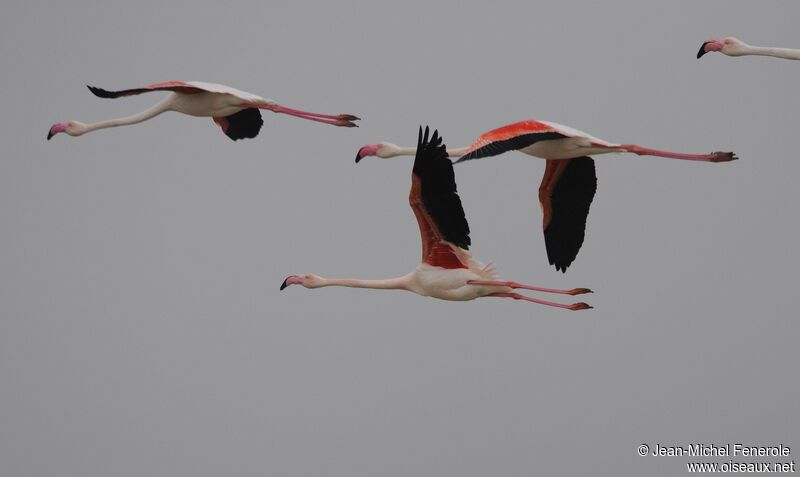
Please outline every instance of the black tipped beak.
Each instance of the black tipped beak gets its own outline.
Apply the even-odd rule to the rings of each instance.
[[[697,54],[697,59],[699,59],[707,53],[707,51],[705,51],[705,46],[710,42],[704,42],[700,48]]]
[[[360,151],[356,154],[355,163],[359,163],[362,158],[363,158],[360,153]]]
[[[286,278],[280,287],[281,292],[283,290],[287,287],[288,287],[287,281],[288,281],[288,277],[287,279]]]
[[[47,137],[48,142],[54,135],[53,133],[49,131]]]

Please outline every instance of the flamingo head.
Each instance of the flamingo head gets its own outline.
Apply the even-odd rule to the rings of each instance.
[[[68,122],[60,122],[53,124],[49,130],[47,137],[47,140],[49,140],[55,135],[62,132],[67,134],[71,136],[78,136],[84,133],[85,124],[77,121],[70,121]]]
[[[747,46],[744,42],[732,37],[729,37],[721,39],[711,39],[703,43],[697,54],[698,59],[709,52],[720,52],[729,56],[741,56]]]
[[[386,158],[393,157],[399,150],[399,146],[386,142],[379,143],[365,145],[360,148],[356,156],[355,161],[357,163],[365,157],[372,156],[376,156],[382,158]]]
[[[283,290],[289,286],[297,284],[304,286],[306,288],[317,288],[322,286],[322,278],[316,275],[310,274],[301,274],[299,275],[292,275],[286,278],[282,284],[279,290]]]

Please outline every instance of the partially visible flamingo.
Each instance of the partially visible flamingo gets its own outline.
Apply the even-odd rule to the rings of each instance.
[[[570,310],[579,310],[592,308],[585,303],[563,304],[537,299],[514,292],[514,288],[561,294],[575,295],[592,292],[584,288],[565,290],[545,288],[498,280],[493,263],[485,266],[474,260],[467,250],[470,244],[469,229],[457,190],[452,163],[447,157],[446,149],[436,130],[429,141],[429,128],[425,129],[424,136],[420,127],[413,169],[409,201],[418,223],[422,241],[422,262],[414,271],[401,277],[382,280],[328,279],[312,274],[291,275],[285,279],[280,288],[282,290],[291,285],[298,284],[310,289],[333,286],[380,289],[398,289],[445,300],[466,301],[482,297],[500,297],[517,299]]]
[[[447,150],[449,157],[460,157],[455,163],[492,156],[513,150],[548,160],[539,190],[539,199],[543,214],[543,227],[549,263],[564,273],[574,260],[584,240],[586,221],[597,186],[594,162],[590,155],[610,153],[630,153],[696,161],[719,162],[735,160],[736,156],[730,152],[716,152],[709,154],[687,154],[656,150],[632,144],[617,144],[608,142],[567,126],[545,121],[528,120],[507,125],[482,134],[468,147]],[[389,157],[415,155],[416,148],[400,147],[392,143],[383,142],[361,146],[356,157],[357,164],[365,156]]]
[[[796,49],[752,46],[744,42],[733,37],[728,37],[719,39],[710,39],[702,44],[697,54],[698,59],[710,52],[719,52],[732,57],[746,56],[750,55],[759,56],[769,56],[783,59],[800,60],[800,50]]]
[[[259,109],[269,110],[331,125],[346,127],[358,127],[354,122],[360,118],[348,114],[328,115],[309,112],[288,108],[268,99],[223,85],[201,82],[187,82],[174,81],[119,91],[108,91],[88,85],[90,92],[101,98],[115,98],[157,91],[168,91],[172,93],[152,107],[140,113],[128,117],[87,124],[77,121],[55,123],[48,132],[47,140],[59,133],[65,133],[71,136],[79,136],[95,130],[140,123],[167,111],[174,111],[197,117],[211,117],[227,136],[233,140],[256,137],[263,123]]]

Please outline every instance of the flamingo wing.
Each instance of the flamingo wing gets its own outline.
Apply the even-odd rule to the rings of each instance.
[[[195,94],[205,92],[225,94],[229,94],[237,97],[246,102],[258,103],[266,101],[259,96],[219,84],[193,81],[187,82],[175,81],[153,84],[144,87],[115,91],[109,91],[99,88],[87,85],[90,91],[95,95],[102,98],[115,98],[136,95],[149,92],[160,91],[170,91],[183,94]]]
[[[594,162],[592,158],[586,156],[563,160],[547,160],[545,172],[539,190],[539,198],[543,213],[543,228],[549,263],[564,273],[575,259],[584,241],[586,223],[590,207],[597,188],[597,182]]]
[[[177,81],[161,83],[154,84],[139,88],[128,89],[116,91],[110,91],[92,86],[87,86],[90,91],[96,96],[103,98],[115,98],[136,95],[149,92],[158,91],[170,91],[187,94],[193,94],[202,92],[206,90],[189,84],[189,83]]]
[[[247,138],[253,138],[257,136],[263,124],[261,113],[258,108],[247,108],[228,116],[220,117],[213,117],[214,122],[218,124],[222,130],[230,139],[235,140]]]
[[[511,150],[518,150],[529,146],[539,141],[569,137],[573,135],[554,124],[532,120],[527,120],[507,125],[482,134],[468,149],[466,153],[455,162],[459,163],[465,161],[498,155]]]
[[[452,163],[448,156],[438,131],[434,131],[429,141],[429,127],[425,128],[424,135],[420,126],[417,149],[412,174],[412,185],[409,197],[409,202],[419,225],[422,242],[422,261],[430,265],[449,269],[468,268],[468,264],[459,259],[459,255],[465,258],[468,254],[457,252],[466,251],[471,243],[469,235],[469,228],[461,202],[457,192]]]

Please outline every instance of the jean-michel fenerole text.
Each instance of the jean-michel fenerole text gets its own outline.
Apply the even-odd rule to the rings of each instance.
[[[772,456],[785,457],[790,455],[791,451],[790,447],[782,444],[771,446],[755,446],[738,443],[732,444],[704,444],[696,443],[685,446],[681,446],[656,444],[652,451],[652,456],[700,456],[704,457],[715,456],[740,457],[763,457]]]

